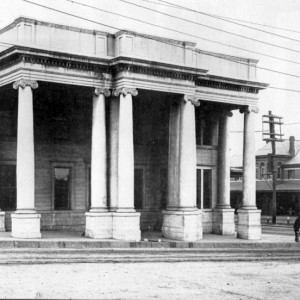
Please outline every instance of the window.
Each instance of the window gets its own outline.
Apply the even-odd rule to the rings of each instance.
[[[294,179],[295,177],[295,170],[288,170],[288,179]]]
[[[14,165],[0,165],[0,209],[5,211],[10,210],[15,210],[16,208],[16,166]]]
[[[197,171],[197,207],[200,209],[205,208],[203,209],[208,209],[212,207],[212,169],[202,169],[198,168]]]
[[[141,168],[136,168],[134,172],[134,205],[135,209],[143,209],[144,207],[144,170]]]
[[[261,180],[264,179],[265,171],[265,165],[266,164],[262,163],[260,165],[260,178]]]
[[[55,167],[54,170],[54,209],[57,210],[68,210],[71,208],[70,201],[70,192],[71,172],[71,168],[61,167]]]
[[[282,163],[278,162],[277,169],[277,178],[280,179],[281,179],[281,164]]]

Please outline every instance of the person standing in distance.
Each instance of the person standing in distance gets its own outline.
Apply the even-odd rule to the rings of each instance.
[[[299,242],[299,233],[300,223],[300,219],[299,214],[298,216],[294,223],[295,240],[295,242]]]

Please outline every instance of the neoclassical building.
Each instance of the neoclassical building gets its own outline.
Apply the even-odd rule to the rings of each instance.
[[[126,240],[140,240],[142,230],[162,230],[164,237],[177,240],[194,241],[202,238],[203,233],[234,234],[234,212],[230,205],[229,119],[233,110],[239,110],[244,116],[244,136],[243,165],[244,173],[242,206],[239,213],[237,237],[248,239],[260,239],[260,211],[256,208],[255,193],[255,169],[254,118],[257,111],[258,91],[268,86],[256,81],[256,60],[202,51],[193,43],[174,40],[127,31],[121,31],[114,34],[54,24],[21,17],[0,31],[0,41],[7,43],[0,53],[0,200],[2,226],[16,238],[40,238],[42,230],[72,230],[85,231],[85,235],[92,238],[108,238]]]

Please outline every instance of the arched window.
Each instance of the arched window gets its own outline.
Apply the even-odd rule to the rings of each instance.
[[[265,165],[266,164],[262,163],[260,165],[260,179],[264,179],[265,171]]]
[[[282,163],[278,162],[277,167],[277,178],[280,179],[281,179],[281,164]]]

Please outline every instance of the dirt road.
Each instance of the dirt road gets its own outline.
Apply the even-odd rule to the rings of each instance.
[[[27,298],[104,299],[229,299],[299,299],[300,291],[300,263],[284,262],[189,262],[187,263],[136,263],[126,264],[122,263],[116,264],[61,264],[39,265],[1,265],[0,272],[0,298]]]

